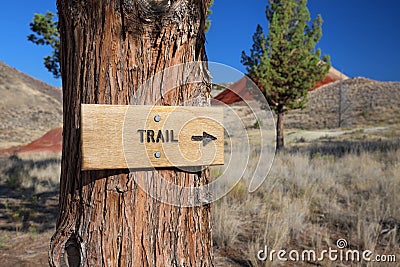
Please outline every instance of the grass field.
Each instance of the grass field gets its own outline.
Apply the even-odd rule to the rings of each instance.
[[[248,194],[246,180],[242,181],[224,198],[215,203],[213,211],[214,225],[214,240],[218,249],[231,260],[231,266],[276,266],[280,262],[262,261],[257,260],[257,252],[265,247],[276,250],[314,250],[319,251],[330,248],[337,249],[336,244],[337,239],[345,239],[349,245],[348,249],[357,250],[370,250],[378,254],[400,256],[399,243],[400,213],[398,188],[400,188],[400,148],[399,139],[366,142],[348,141],[345,146],[329,146],[333,140],[323,147],[324,138],[309,144],[293,144],[288,151],[277,155],[271,171],[262,187],[252,194]],[[326,259],[318,266],[341,266],[339,262],[333,262]],[[389,266],[370,263],[346,263],[350,266]],[[310,266],[311,262],[287,263],[281,266]]]
[[[257,260],[257,252],[266,246],[271,249],[300,250],[312,249],[320,251],[329,247],[335,249],[337,239],[346,239],[351,250],[370,250],[377,254],[390,255],[395,254],[400,258],[400,209],[398,205],[400,198],[398,191],[400,187],[400,139],[396,129],[385,129],[375,132],[361,130],[336,136],[327,135],[309,141],[306,132],[300,132],[305,137],[292,140],[288,145],[287,151],[276,156],[272,169],[263,185],[254,193],[248,194],[246,177],[227,195],[212,205],[214,249],[217,266],[279,266],[278,262],[262,261]],[[16,157],[3,159],[1,163],[0,193],[0,254],[8,264],[28,264],[34,262],[47,262],[46,250],[56,220],[59,168],[59,158],[49,159],[37,156],[23,159]],[[374,263],[348,263],[344,266],[396,266]],[[281,263],[282,266],[310,266],[312,262]],[[318,266],[342,266],[337,262],[332,262],[326,259]],[[30,258],[25,257],[26,251],[30,251]],[[29,247],[21,245],[22,239]],[[216,176],[219,171],[212,171]]]

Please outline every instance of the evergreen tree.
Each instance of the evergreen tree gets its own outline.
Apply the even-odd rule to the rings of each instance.
[[[50,45],[53,50],[52,55],[46,56],[44,59],[44,64],[48,71],[52,73],[55,78],[60,78],[61,74],[60,69],[60,64],[59,57],[60,59],[59,48],[60,42],[59,37],[58,26],[58,22],[55,18],[55,14],[49,11],[44,14],[34,14],[33,20],[30,24],[30,28],[33,33],[27,36],[28,40],[38,45]],[[207,13],[208,18],[212,13],[211,8],[215,0],[211,0],[209,6]],[[207,20],[206,22],[205,33],[209,30],[211,26],[211,20]]]
[[[253,44],[249,56],[242,52],[242,62],[246,67],[248,74],[260,88],[264,89],[264,94],[271,108],[277,115],[277,150],[284,148],[283,125],[284,114],[289,110],[304,108],[307,100],[308,91],[314,87],[317,81],[322,80],[330,69],[330,57],[325,55],[321,61],[321,51],[315,47],[322,35],[322,19],[320,15],[310,24],[310,15],[306,6],[307,0],[269,0],[269,4],[266,9],[266,16],[269,23],[268,37],[264,37],[263,28],[259,24],[253,37]]]
[[[52,55],[46,56],[44,60],[45,67],[52,73],[55,78],[60,78],[59,52],[59,48],[60,44],[58,28],[58,22],[54,19],[55,15],[51,12],[46,12],[46,14],[35,14],[33,18],[33,22],[30,23],[30,28],[33,33],[27,36],[28,40],[38,45],[49,45],[53,50]]]
[[[206,34],[208,32],[211,26],[211,20],[209,19],[206,20],[205,30]],[[211,8],[214,3],[214,0],[211,0],[209,6],[207,13],[207,19],[212,13],[212,12]]]

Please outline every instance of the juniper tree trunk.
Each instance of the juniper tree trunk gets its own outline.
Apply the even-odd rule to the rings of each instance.
[[[276,147],[277,151],[281,151],[284,147],[284,114],[283,107],[281,106],[279,106],[276,112],[277,114],[276,137]]]
[[[63,142],[59,213],[55,233],[52,238],[49,253],[50,266],[212,266],[212,252],[211,223],[209,206],[185,208],[168,205],[152,198],[135,183],[135,178],[154,178],[154,171],[141,171],[130,173],[126,170],[81,171],[80,126],[80,105],[84,103],[95,104],[128,104],[141,84],[158,72],[172,65],[205,59],[204,34],[205,22],[209,0],[87,0],[73,1],[57,0],[61,45],[61,68],[63,84]],[[166,96],[151,88],[135,100],[135,104],[182,105],[192,99],[202,99],[203,104],[208,102],[210,87],[206,66],[198,72],[205,77],[203,82],[178,87]],[[171,168],[160,171],[165,179],[182,186],[199,186],[209,182],[209,172],[205,170],[194,174]]]

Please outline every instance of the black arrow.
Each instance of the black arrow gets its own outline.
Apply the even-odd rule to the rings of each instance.
[[[203,142],[203,146],[205,146],[212,141],[216,140],[218,139],[214,136],[205,132],[204,131],[202,136],[192,136],[191,139],[193,141],[201,141]]]

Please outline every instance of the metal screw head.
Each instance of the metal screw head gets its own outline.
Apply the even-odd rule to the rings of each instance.
[[[161,152],[157,152],[154,154],[155,158],[160,158],[161,156]]]
[[[156,122],[160,122],[161,118],[159,115],[156,115],[154,118],[155,123]]]

